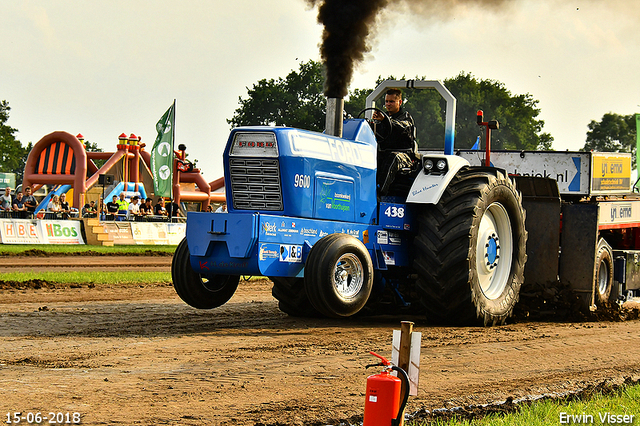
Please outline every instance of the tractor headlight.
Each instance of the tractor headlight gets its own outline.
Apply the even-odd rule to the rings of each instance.
[[[424,172],[427,174],[431,173],[432,169],[433,171],[434,164],[432,160],[430,159],[425,159],[423,164]]]
[[[448,161],[444,158],[435,158],[423,157],[423,170],[425,174],[436,174],[434,175],[445,174],[448,170]]]

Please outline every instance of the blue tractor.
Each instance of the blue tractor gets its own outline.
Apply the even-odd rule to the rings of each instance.
[[[527,237],[522,199],[512,181],[503,170],[469,165],[468,161],[453,153],[455,99],[439,81],[384,81],[367,99],[367,118],[342,120],[341,100],[328,99],[327,130],[323,133],[283,127],[240,127],[232,130],[224,152],[224,171],[228,213],[188,212],[186,236],[176,250],[172,265],[172,279],[177,293],[187,304],[203,310],[221,306],[233,296],[242,275],[267,276],[274,284],[272,292],[283,312],[293,316],[351,317],[364,309],[379,314],[394,312],[396,308],[409,308],[425,314],[431,322],[443,324],[501,324],[511,315],[523,281]],[[390,87],[435,88],[447,102],[444,153],[423,152],[415,168],[401,170],[394,195],[380,196],[376,183],[378,144],[371,115],[375,100]]]

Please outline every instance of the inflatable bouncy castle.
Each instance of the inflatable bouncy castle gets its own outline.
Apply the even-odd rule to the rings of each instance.
[[[52,189],[47,197],[40,204],[38,209],[45,207],[50,196],[68,192],[73,197],[67,197],[74,208],[79,209],[90,201],[95,201],[98,206],[100,199],[110,200],[113,195],[125,194],[126,198],[136,195],[155,198],[153,192],[153,175],[151,169],[151,156],[138,136],[121,134],[118,140],[115,152],[87,152],[84,142],[84,138],[80,133],[76,136],[64,131],[56,131],[45,136],[35,144],[28,156],[23,179],[23,187],[31,186],[34,192],[44,185],[49,185]],[[199,203],[201,211],[206,211],[210,203],[222,203],[226,200],[223,192],[214,192],[224,187],[224,177],[207,183],[199,170],[186,160],[185,146],[181,145],[179,150],[174,153],[172,200],[176,203],[190,202]]]

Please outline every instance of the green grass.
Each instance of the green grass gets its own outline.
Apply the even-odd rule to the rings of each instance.
[[[109,247],[89,245],[34,245],[12,244],[0,244],[0,255],[19,255],[28,251],[38,250],[49,253],[80,253],[89,251],[107,254],[124,254],[122,255],[144,253],[150,251],[157,252],[161,252],[173,254],[177,246],[171,245],[126,245]]]
[[[440,420],[425,421],[419,420],[404,422],[408,426],[430,426],[434,425],[441,426],[539,426],[569,424],[584,424],[586,419],[588,424],[625,424],[640,425],[640,384],[631,386],[625,386],[608,395],[597,393],[590,399],[565,402],[558,402],[547,400],[527,405],[523,405],[515,412],[507,415],[491,414],[478,420],[467,420],[455,419],[446,421]],[[600,415],[604,416],[608,413],[615,416],[620,415],[627,415],[629,420],[632,415],[634,421],[625,423],[623,418],[613,418],[618,422],[601,421]],[[579,423],[567,415],[580,416],[583,421]],[[592,418],[586,418],[582,415],[592,416]],[[561,423],[561,415],[565,421]]]
[[[172,282],[170,272],[146,272],[142,273],[138,271],[92,271],[86,272],[82,271],[74,272],[45,271],[41,272],[13,272],[3,273],[0,278],[4,281],[15,281],[22,282],[32,280],[42,280],[50,283],[73,284],[134,284],[157,283],[166,283],[168,284]]]

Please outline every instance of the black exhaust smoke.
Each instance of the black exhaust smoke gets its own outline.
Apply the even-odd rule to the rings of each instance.
[[[317,20],[324,26],[320,51],[325,70],[325,78],[324,93],[328,98],[342,98],[346,96],[356,66],[363,61],[365,54],[371,50],[367,42],[368,35],[375,30],[376,19],[380,11],[389,5],[399,7],[413,15],[418,15],[428,20],[435,20],[442,21],[452,19],[459,10],[471,7],[486,8],[496,11],[503,5],[508,4],[509,0],[305,0],[312,7],[318,6],[318,13]]]
[[[314,6],[319,5],[318,14],[318,22],[324,25],[321,48],[321,55],[325,69],[325,78],[324,93],[329,98],[344,98],[348,92],[348,87],[351,81],[355,65],[361,62],[369,48],[366,41],[379,10],[387,6],[388,0],[307,0],[310,5]]]

